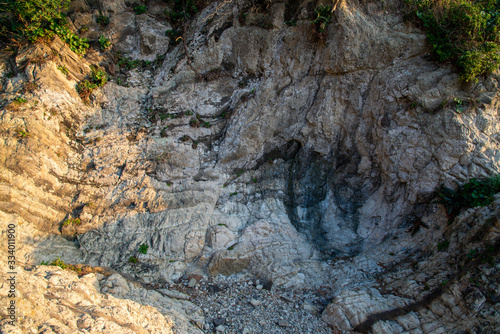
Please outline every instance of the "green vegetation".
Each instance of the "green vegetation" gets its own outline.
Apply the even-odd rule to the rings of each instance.
[[[82,82],[78,83],[76,89],[82,99],[87,100],[94,89],[104,86],[108,80],[108,76],[106,72],[102,69],[97,66],[93,65],[91,67],[92,72],[91,73],[90,79],[83,80]]]
[[[129,259],[129,263],[133,263],[134,264],[138,262],[139,261],[137,257],[133,256],[132,255]]]
[[[69,71],[66,66],[62,65],[61,65],[56,68],[59,70],[66,76],[69,74]]]
[[[199,119],[195,118],[192,118],[189,123],[191,127],[192,127],[196,128],[200,126],[200,122]]]
[[[177,24],[193,17],[198,11],[197,7],[194,0],[174,0],[174,6],[173,10],[165,13],[169,21],[174,24]]]
[[[135,60],[122,55],[121,53],[117,52],[115,54],[114,52],[114,57],[116,64],[125,69],[130,70],[134,69],[138,67],[146,68],[151,66],[155,64],[154,63],[158,61],[153,62],[145,60]]]
[[[111,43],[108,38],[107,39],[104,35],[100,35],[99,40],[100,47],[103,52],[111,46]]]
[[[78,272],[82,271],[82,269],[70,264],[66,264],[63,260],[60,259],[60,257],[56,257],[58,258],[54,260],[51,262],[47,261],[43,261],[42,260],[41,265],[53,266],[57,266],[64,270],[68,269],[71,270]]]
[[[446,251],[444,250],[448,249],[449,245],[449,241],[448,240],[444,240],[444,241],[438,243],[437,245],[438,251]]]
[[[451,0],[447,1],[431,0],[406,0],[410,8],[410,16],[422,25],[426,32],[428,41],[432,48],[433,56],[439,61],[450,61],[457,65],[460,72],[460,78],[465,81],[476,81],[479,75],[491,73],[500,66],[500,0]]]
[[[79,37],[68,29],[66,15],[62,12],[69,7],[70,0],[33,0],[17,1],[7,0],[0,3],[0,40],[7,44],[11,43],[18,46],[29,42],[34,43],[46,40],[50,40],[56,35],[60,37],[75,53],[84,54],[89,47],[87,39]]]
[[[62,226],[76,225],[80,225],[81,224],[81,220],[78,218],[70,218],[66,220],[62,223]]]
[[[184,28],[183,23],[192,18],[199,11],[195,3],[195,0],[174,0],[174,6],[173,10],[164,12],[168,21],[172,24],[173,28],[166,31],[164,35],[171,39],[171,43],[174,44],[180,42],[182,38],[182,33]]]
[[[476,249],[471,249],[467,255],[465,256],[470,259],[474,259],[478,253],[478,250]]]
[[[28,131],[20,130],[18,130],[16,131],[17,135],[18,138],[22,138],[22,139],[26,138],[31,135],[30,134]]]
[[[21,97],[18,97],[14,99],[14,103],[19,104],[19,105],[22,104],[26,103],[27,101],[28,100]]]
[[[138,15],[144,14],[147,10],[147,7],[144,5],[138,5],[140,6],[136,6],[134,9],[135,14]]]
[[[333,16],[332,8],[331,6],[325,5],[320,4],[315,10],[316,18],[310,22],[314,25],[315,31],[322,39],[326,39],[327,29],[327,25],[331,22],[332,14]]]
[[[155,62],[156,64],[160,64],[160,65],[162,64],[166,57],[166,55],[164,54],[157,54]]]
[[[107,26],[109,23],[109,17],[106,16],[101,13],[96,17],[96,22],[102,26]]]
[[[165,36],[169,37],[171,39],[171,43],[174,44],[180,41],[181,39],[182,33],[180,29],[173,29],[175,30],[170,29],[165,32]]]
[[[439,197],[441,198],[439,202],[444,205],[447,209],[448,214],[452,217],[455,217],[463,209],[474,207],[489,205],[493,200],[493,196],[500,191],[500,175],[496,175],[486,179],[480,180],[474,178],[469,182],[462,185],[458,185],[457,189],[455,190],[442,186],[438,194]]]
[[[79,34],[83,34],[89,30],[89,28],[87,26],[83,25],[79,30]]]
[[[148,250],[149,246],[146,244],[141,244],[139,248],[139,253],[144,254],[146,254]]]

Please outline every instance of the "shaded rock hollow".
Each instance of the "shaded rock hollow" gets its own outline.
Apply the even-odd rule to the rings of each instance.
[[[474,84],[463,84],[451,67],[430,62],[424,34],[402,18],[399,2],[342,1],[335,13],[325,41],[318,38],[309,19],[315,4],[309,1],[273,3],[264,11],[243,0],[221,7],[212,2],[195,17],[186,34],[186,44],[170,44],[163,31],[170,26],[158,18],[166,7],[164,3],[151,3],[146,14],[136,16],[123,1],[95,3],[96,9],[82,3],[82,11],[69,15],[75,27],[89,26],[88,37],[102,33],[110,37],[116,49],[136,59],[152,60],[165,52],[165,59],[154,66],[128,71],[119,70],[106,54],[92,53],[80,60],[57,39],[48,46],[30,46],[16,54],[15,63],[23,71],[8,79],[9,61],[1,63],[4,101],[10,101],[31,81],[39,88],[23,94],[30,99],[24,105],[9,104],[2,110],[1,191],[2,224],[17,224],[19,251],[25,264],[38,264],[59,256],[67,262],[109,267],[147,283],[175,281],[189,275],[243,274],[267,280],[280,289],[329,286],[335,298],[322,317],[335,328],[346,330],[362,325],[368,315],[388,311],[383,304],[397,309],[420,300],[426,286],[438,287],[446,275],[457,276],[458,270],[435,250],[437,242],[455,233],[442,208],[432,200],[437,187],[499,172],[497,75],[492,75]],[[436,321],[435,309],[417,314],[406,311],[415,327],[388,319],[370,324],[371,330],[393,332],[418,328],[426,333],[441,328],[463,329],[478,326],[478,320],[455,322],[469,314],[469,305]],[[115,79],[95,93],[89,105],[83,103],[74,88],[96,62],[115,74]],[[473,98],[477,103],[461,114],[451,107],[438,110],[439,104],[454,98]],[[99,9],[111,18],[108,27],[100,27],[93,20]],[[69,217],[80,218],[81,224],[60,226]],[[70,69],[67,77],[56,69],[60,64]],[[141,243],[149,246],[147,254],[137,253]],[[349,306],[359,298],[360,312]],[[295,27],[284,24],[290,17],[297,21]],[[412,287],[401,282],[412,276]],[[131,255],[139,258],[137,264],[129,261]],[[426,323],[434,324],[432,330],[424,329]],[[484,213],[495,215],[494,206]],[[457,237],[457,250],[464,243]],[[45,62],[32,61],[41,55]],[[406,267],[412,261],[422,265]],[[216,10],[216,20],[209,19]]]

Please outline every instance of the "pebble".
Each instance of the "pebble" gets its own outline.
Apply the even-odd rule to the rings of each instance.
[[[197,284],[197,280],[194,278],[193,278],[189,281],[188,286],[190,288],[196,287],[194,286]]]
[[[312,305],[308,303],[304,303],[303,305],[302,303],[302,307],[304,310],[314,313],[319,311]]]
[[[290,327],[290,325],[287,321],[283,320],[279,320],[278,322],[278,326],[283,327]]]
[[[214,329],[218,332],[224,332],[226,328],[224,327],[226,326],[220,325],[218,326]]]
[[[263,304],[262,303],[262,302],[258,300],[253,299],[250,301],[250,305],[251,304],[255,307],[257,307]]]

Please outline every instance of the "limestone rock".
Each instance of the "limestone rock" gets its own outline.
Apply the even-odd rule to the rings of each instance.
[[[281,289],[327,286],[335,292],[336,300],[322,316],[345,330],[363,325],[369,314],[418,302],[425,288],[445,290],[425,308],[369,324],[375,331],[466,330],[497,320],[498,308],[486,297],[498,289],[496,265],[458,273],[454,260],[496,244],[499,235],[496,203],[484,209],[470,209],[449,226],[444,208],[432,201],[437,188],[500,172],[500,126],[498,120],[498,72],[481,79],[475,84],[463,85],[451,67],[428,60],[424,33],[403,20],[398,1],[341,1],[328,28],[327,38],[319,41],[310,22],[314,1],[274,3],[264,10],[247,1],[210,3],[192,18],[182,44],[170,46],[164,30],[172,28],[161,19],[165,4],[152,3],[147,14],[135,15],[130,1],[78,2],[73,8],[91,11],[69,15],[76,29],[88,26],[89,39],[104,34],[126,57],[151,61],[164,53],[165,60],[129,71],[113,65],[107,53],[91,52],[82,59],[57,38],[49,44],[23,47],[14,58],[1,58],[0,189],[0,221],[3,231],[8,223],[17,226],[19,263],[34,265],[60,257],[65,262],[111,267],[121,274],[100,281],[106,297],[93,291],[87,306],[101,312],[110,298],[111,320],[83,317],[61,300],[71,293],[36,276],[35,282],[58,298],[50,300],[33,292],[49,309],[26,319],[25,326],[58,326],[63,331],[108,326],[116,332],[125,332],[117,299],[126,298],[153,307],[146,317],[154,330],[157,323],[168,324],[163,314],[180,319],[182,330],[190,331],[188,320],[203,325],[202,313],[186,300],[173,300],[155,291],[138,288],[123,277],[139,278],[142,284],[175,281],[192,273],[216,275],[250,274]],[[94,92],[87,104],[81,100],[74,86],[88,75],[92,64],[104,64],[120,76]],[[462,97],[478,102],[459,114],[444,101]],[[108,26],[102,28],[94,21],[99,9],[111,18]],[[468,287],[458,276],[479,280],[481,288]],[[446,252],[436,251],[436,245],[446,238],[451,246]],[[143,243],[150,245],[146,255],[138,251]],[[137,314],[127,310],[132,322],[139,323]],[[292,14],[297,26],[284,24]],[[78,283],[76,276],[62,281]],[[56,274],[46,274],[57,284]],[[68,74],[61,73],[60,66],[68,68]],[[32,273],[22,272],[28,282]],[[74,226],[69,218],[81,219]]]
[[[127,299],[116,298],[110,295],[101,295],[95,287],[97,283],[94,273],[78,278],[75,273],[63,270],[56,267],[40,266],[29,271],[19,269],[16,276],[17,282],[16,288],[18,297],[11,299],[2,294],[2,304],[6,305],[11,300],[15,300],[17,321],[14,326],[9,325],[7,317],[1,321],[0,327],[7,332],[21,332],[28,333],[34,331],[47,330],[51,328],[53,333],[73,333],[82,331],[108,333],[173,333],[174,323],[171,318],[166,317],[153,307],[143,305]],[[6,275],[5,271],[2,276]]]
[[[322,314],[322,320],[330,324],[339,330],[352,330],[358,325],[365,321],[368,315],[379,313],[403,306],[409,303],[409,301],[395,296],[382,296],[379,291],[374,289],[364,290],[348,290],[344,291],[337,297],[332,302]]]

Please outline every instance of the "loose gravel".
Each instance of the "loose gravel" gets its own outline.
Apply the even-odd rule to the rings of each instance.
[[[192,302],[202,308],[206,321],[202,329],[206,333],[236,333],[240,334],[261,333],[302,333],[334,333],[320,318],[322,311],[331,299],[330,291],[324,289],[293,291],[282,291],[272,289],[269,283],[237,277],[224,277],[220,276],[209,280],[190,277],[168,287],[177,290],[190,296]]]

